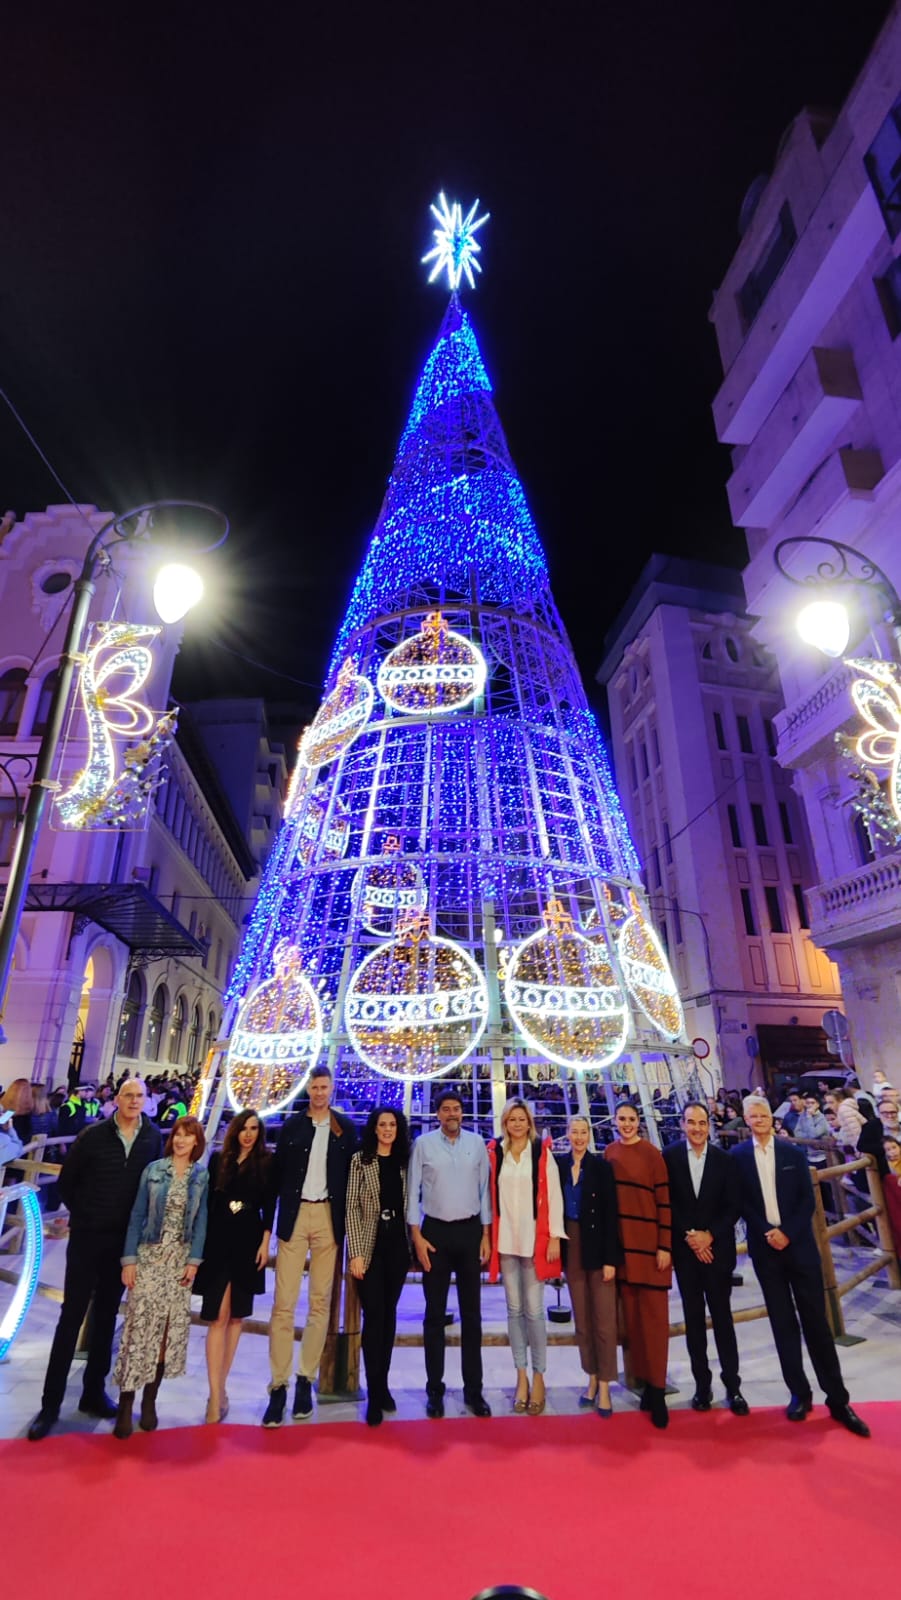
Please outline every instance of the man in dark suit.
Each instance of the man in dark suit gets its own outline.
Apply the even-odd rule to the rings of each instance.
[[[813,1406],[811,1386],[804,1369],[801,1342],[802,1334],[831,1416],[853,1433],[869,1438],[869,1427],[851,1408],[826,1315],[822,1271],[812,1224],[815,1202],[806,1152],[773,1134],[773,1112],[763,1095],[749,1094],[743,1101],[744,1117],[753,1137],[735,1147],[730,1157],[739,1173],[739,1207],[747,1225],[748,1249],[763,1292],[782,1371],[791,1396],[786,1415],[790,1421],[803,1421]]]
[[[723,1382],[731,1411],[740,1417],[749,1414],[749,1407],[741,1393],[738,1350],[730,1304],[732,1281],[736,1258],[735,1225],[738,1214],[737,1172],[726,1153],[709,1144],[709,1114],[702,1102],[689,1102],[682,1111],[681,1124],[685,1138],[662,1151],[668,1171],[673,1223],[673,1261],[682,1302],[686,1331],[686,1342],[696,1389],[691,1404],[696,1411],[708,1411],[712,1405],[712,1375],[708,1361],[705,1300],[710,1313]]]

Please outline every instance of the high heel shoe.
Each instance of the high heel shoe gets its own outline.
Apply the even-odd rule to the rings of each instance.
[[[525,1414],[529,1408],[530,1393],[527,1379],[518,1380],[516,1395],[513,1404],[513,1411],[517,1414]]]
[[[596,1397],[596,1404],[595,1408],[599,1417],[608,1418],[613,1415],[613,1409],[612,1404],[601,1405],[601,1391],[600,1385]],[[609,1388],[608,1386],[608,1402],[609,1400]]]
[[[213,1424],[218,1423],[221,1419],[221,1410],[211,1395],[208,1399],[205,1416],[204,1420],[206,1424]]]
[[[546,1393],[543,1375],[536,1373],[533,1377],[532,1389],[527,1408],[527,1413],[531,1416],[538,1416],[544,1411],[546,1403]]]
[[[224,1421],[228,1415],[229,1409],[229,1401],[227,1393],[223,1390],[219,1408],[219,1421]]]
[[[598,1390],[596,1385],[593,1391],[590,1382],[588,1389],[582,1394],[579,1397],[578,1403],[580,1407],[594,1407],[596,1403]]]

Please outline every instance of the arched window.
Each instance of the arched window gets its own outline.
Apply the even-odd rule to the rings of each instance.
[[[27,672],[26,668],[10,668],[0,676],[0,736],[15,736],[18,732],[25,697]]]
[[[57,685],[59,677],[59,668],[55,667],[46,675],[42,682],[37,708],[31,732],[36,736],[41,736],[46,732],[48,723],[51,704]]]
[[[216,1036],[216,1021],[215,1014],[212,1009],[208,1012],[207,1024],[203,1042],[203,1059],[205,1060],[211,1048]]]
[[[165,984],[160,984],[155,990],[148,1015],[148,1022],[144,1052],[145,1059],[149,1061],[158,1061],[160,1052],[163,1029],[169,1002]]]
[[[192,1011],[190,1028],[188,1033],[187,1050],[187,1059],[186,1063],[189,1070],[193,1070],[198,1064],[197,1058],[202,1029],[202,1018],[200,1008],[195,1005]]]
[[[179,995],[173,1008],[169,1027],[168,1048],[168,1062],[176,1065],[180,1060],[186,1020],[186,1009],[183,996]]]
[[[136,971],[131,972],[121,1014],[117,1050],[117,1054],[133,1057],[137,1055],[140,1036],[141,1015],[144,1001],[144,987],[140,974]]]

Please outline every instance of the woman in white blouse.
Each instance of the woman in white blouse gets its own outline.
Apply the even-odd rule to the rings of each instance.
[[[544,1410],[547,1339],[544,1299],[544,1282],[560,1275],[560,1240],[565,1238],[562,1190],[550,1140],[540,1140],[530,1106],[519,1098],[508,1100],[501,1117],[500,1138],[488,1144],[491,1179],[492,1221],[489,1281],[503,1280],[507,1307],[509,1339],[517,1374],[513,1411],[537,1416]],[[532,1370],[531,1389],[529,1381],[529,1356]]]

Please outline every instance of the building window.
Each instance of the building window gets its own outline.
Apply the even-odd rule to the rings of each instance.
[[[876,860],[876,851],[871,832],[865,817],[858,812],[853,816],[852,829],[860,865],[866,865]]]
[[[708,641],[703,645],[701,653],[702,660],[712,660],[712,646],[710,641]]]
[[[183,996],[179,996],[173,1009],[169,1029],[167,1058],[170,1064],[177,1064],[180,1060],[186,1020],[186,1009]]]
[[[752,754],[754,749],[751,733],[749,719],[746,715],[738,714],[736,718],[740,749],[743,753]]]
[[[673,860],[671,837],[670,830],[668,822],[664,821],[663,825],[664,843],[664,857],[667,864],[672,864]]]
[[[723,719],[720,712],[714,710],[713,715],[714,728],[717,748],[724,751],[728,748],[726,740]]]
[[[649,778],[650,772],[648,760],[647,750],[644,740],[639,741],[639,753],[642,778],[646,780]]]
[[[738,663],[740,656],[739,648],[735,639],[731,636],[725,637],[725,649],[728,657],[734,663]]]
[[[628,751],[628,758],[631,782],[631,787],[633,792],[637,791],[638,785],[637,771],[633,749],[629,746]]]
[[[14,736],[18,734],[20,720],[25,698],[27,670],[23,668],[9,669],[0,676],[0,736]]]
[[[788,846],[794,843],[790,816],[788,806],[786,802],[780,800],[779,807],[780,822],[784,841]]]
[[[131,971],[126,994],[121,1013],[117,1049],[117,1054],[135,1058],[138,1053],[142,1013],[144,998],[144,984],[138,971]]]
[[[778,890],[773,886],[766,886],[765,892],[770,928],[773,933],[785,933],[785,928]]]
[[[742,888],[740,893],[746,933],[750,936],[756,935],[757,931],[750,891],[746,888]]]
[[[733,804],[728,804],[727,809],[728,819],[732,844],[736,848],[741,848],[743,844],[737,807]]]
[[[14,796],[0,796],[0,865],[10,865],[14,848],[15,834],[18,823],[18,811]]]
[[[757,803],[751,803],[752,825],[756,844],[760,846],[767,846],[769,842],[765,815],[763,806]]]
[[[197,1065],[197,1057],[202,1027],[202,1019],[200,1009],[195,1005],[192,1011],[190,1027],[188,1032],[186,1064],[189,1070],[193,1070]]]
[[[168,1005],[168,995],[165,985],[159,985],[154,993],[149,1013],[144,1052],[145,1059],[149,1061],[158,1061],[160,1052],[164,1022]]]
[[[659,889],[661,885],[661,879],[658,848],[654,846],[650,854],[649,861],[649,888],[654,889]]]
[[[775,758],[777,753],[777,743],[773,721],[768,718],[764,718],[764,729],[767,752],[770,756]]]
[[[661,759],[658,736],[655,728],[651,730],[651,741],[653,762],[655,768],[659,768],[661,764]]]
[[[879,204],[889,236],[894,240],[901,231],[901,99],[898,99],[885,120],[864,158],[864,167]]]
[[[777,221],[765,244],[757,263],[740,288],[738,298],[745,329],[752,325],[777,277],[788,259],[797,240],[797,233],[789,204],[785,202],[780,210]]]
[[[892,340],[896,339],[901,329],[901,260],[894,259],[885,274],[874,280],[875,286],[888,331]]]
[[[677,945],[681,945],[683,941],[683,934],[681,917],[681,913],[678,900],[674,899],[672,903],[672,912],[675,941]]]
[[[43,736],[47,729],[52,701],[59,680],[59,668],[57,667],[49,672],[42,681],[37,708],[31,731],[33,736]]]
[[[802,929],[808,929],[810,925],[805,896],[801,884],[796,882],[792,884],[799,924]]]

